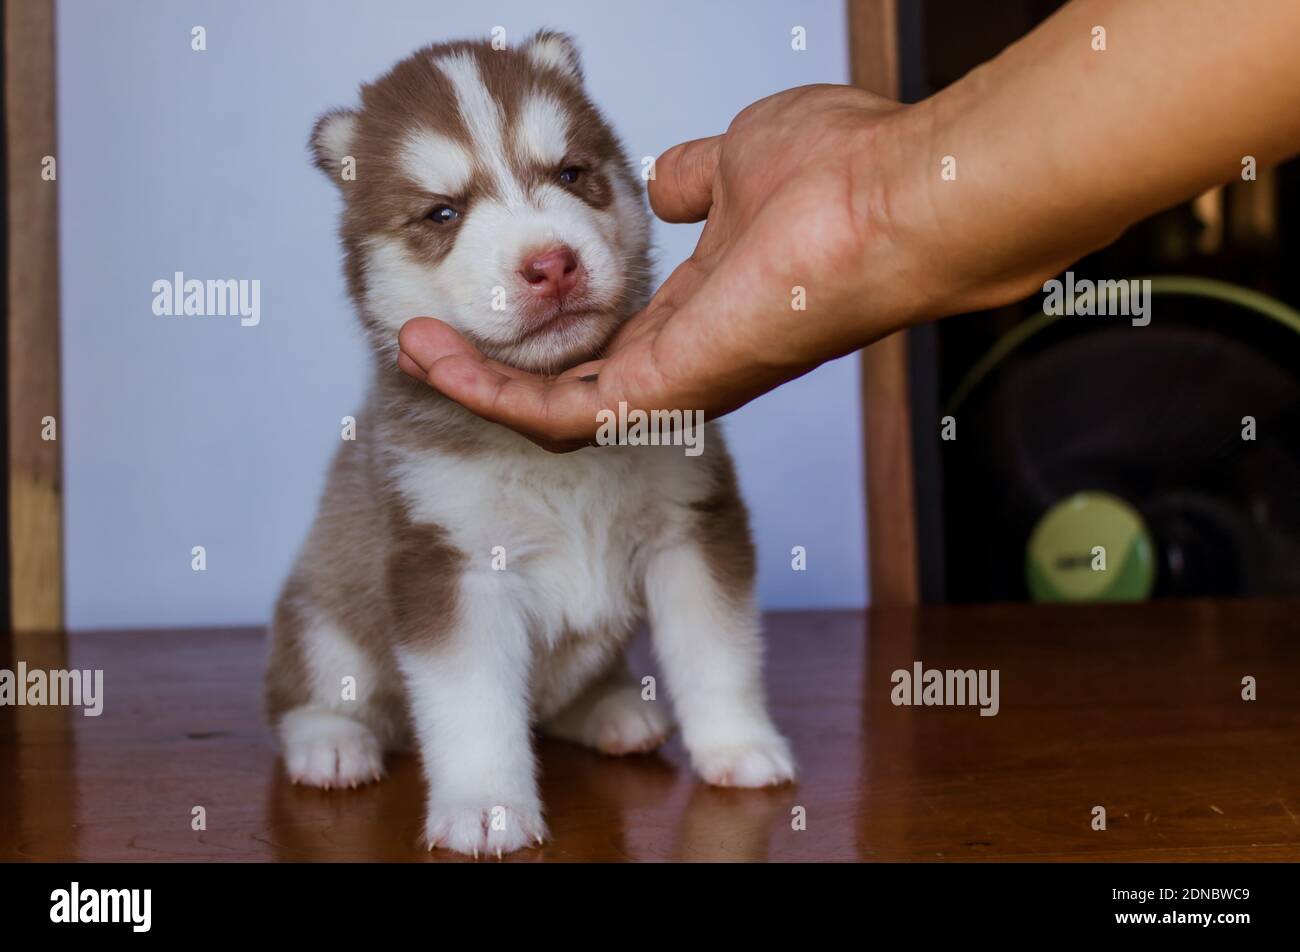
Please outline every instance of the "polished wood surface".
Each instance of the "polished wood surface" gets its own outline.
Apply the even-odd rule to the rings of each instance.
[[[27,633],[58,628],[62,624],[61,495],[61,460],[58,440],[42,440],[43,418],[53,417],[61,429],[57,215],[57,181],[43,178],[43,158],[56,155],[54,0],[4,0],[5,148],[7,159],[7,364],[9,536],[12,625],[22,645]]]
[[[514,861],[738,860],[1300,860],[1300,602],[1167,603],[1141,606],[1058,608],[1004,606],[768,615],[769,679],[775,717],[792,740],[803,770],[798,786],[762,791],[717,790],[694,781],[677,737],[659,754],[612,760],[556,741],[540,743],[544,798],[553,839],[543,848],[518,853]],[[415,758],[398,756],[386,781],[354,792],[295,788],[285,779],[260,714],[260,671],[265,643],[260,630],[86,633],[69,638],[70,665],[105,670],[105,712],[97,719],[54,708],[0,709],[0,860],[158,860],[425,861],[454,859],[417,847],[423,791]],[[996,668],[1000,671],[998,716],[981,718],[975,708],[893,706],[891,673],[918,660],[928,668]],[[1241,680],[1255,677],[1259,700],[1243,701]],[[191,830],[193,807],[206,808],[207,831]],[[1092,808],[1107,810],[1107,830],[1092,830]],[[806,813],[806,830],[791,828],[796,806]],[[634,667],[651,672],[642,649]]]

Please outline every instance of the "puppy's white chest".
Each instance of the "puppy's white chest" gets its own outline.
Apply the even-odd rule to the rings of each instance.
[[[532,454],[457,456],[435,453],[409,453],[397,468],[397,481],[414,519],[440,525],[469,560],[464,571],[487,580],[528,613],[541,637],[551,641],[568,633],[629,629],[638,616],[645,557],[669,535],[680,531],[692,497],[698,494],[688,466],[653,447],[644,452],[605,449],[563,456]]]

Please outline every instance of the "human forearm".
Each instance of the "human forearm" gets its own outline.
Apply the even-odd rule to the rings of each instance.
[[[890,214],[894,243],[924,248],[934,290],[915,320],[998,304],[1028,294],[1050,275],[1107,242],[1137,220],[1239,174],[1246,154],[1264,166],[1300,151],[1300,109],[1294,108],[1300,77],[1294,37],[1300,32],[1300,4],[1278,2],[1243,5],[1210,0],[1076,0],[1022,40],[948,89],[898,115],[886,159],[894,163],[898,199]],[[1105,28],[1106,50],[1093,50],[1093,27]],[[956,178],[941,178],[945,156],[951,156]]]

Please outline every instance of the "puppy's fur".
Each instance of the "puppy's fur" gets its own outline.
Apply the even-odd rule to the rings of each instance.
[[[648,700],[621,658],[628,634],[647,617],[686,746],[698,773],[711,784],[759,787],[793,778],[792,756],[766,713],[747,517],[720,432],[710,426],[699,458],[672,446],[604,446],[553,456],[505,428],[483,421],[395,369],[398,328],[410,317],[429,313],[446,320],[491,357],[543,372],[592,358],[647,297],[648,218],[637,181],[619,143],[584,93],[578,57],[567,36],[542,32],[516,50],[463,42],[423,48],[362,91],[360,108],[326,113],[310,140],[317,164],[340,186],[345,203],[341,228],[348,285],[374,354],[374,380],[353,441],[340,444],[316,520],[277,605],[267,687],[269,709],[293,780],[320,787],[353,786],[382,776],[384,752],[415,740],[428,784],[427,842],[464,853],[500,853],[543,841],[546,834],[536,783],[530,727],[612,754],[648,751],[673,729],[663,700]],[[520,264],[554,246],[572,250],[567,297],[540,296]]]

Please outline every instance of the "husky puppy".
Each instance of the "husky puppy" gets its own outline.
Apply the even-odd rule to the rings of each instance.
[[[746,513],[720,431],[708,425],[703,455],[688,456],[680,446],[598,446],[559,456],[467,411],[396,369],[398,330],[411,316],[435,314],[495,359],[532,371],[553,371],[597,356],[622,321],[644,305],[648,294],[648,216],[639,184],[617,139],[585,93],[576,48],[565,35],[542,31],[515,50],[462,41],[423,48],[361,90],[360,107],[326,112],[310,137],[315,161],[343,192],[341,233],[348,287],[373,352],[374,378],[353,440],[340,443],[315,522],[275,608],[267,686],[268,708],[292,779],[318,787],[349,787],[381,778],[385,752],[415,742],[428,786],[426,843],[464,853],[503,853],[545,841],[531,729],[615,755],[654,750],[674,728],[671,715],[624,665],[623,648],[639,622],[647,620],[685,746],[699,775],[710,784],[756,788],[793,779],[792,754],[765,710],[758,615],[753,602],[754,557]]]

